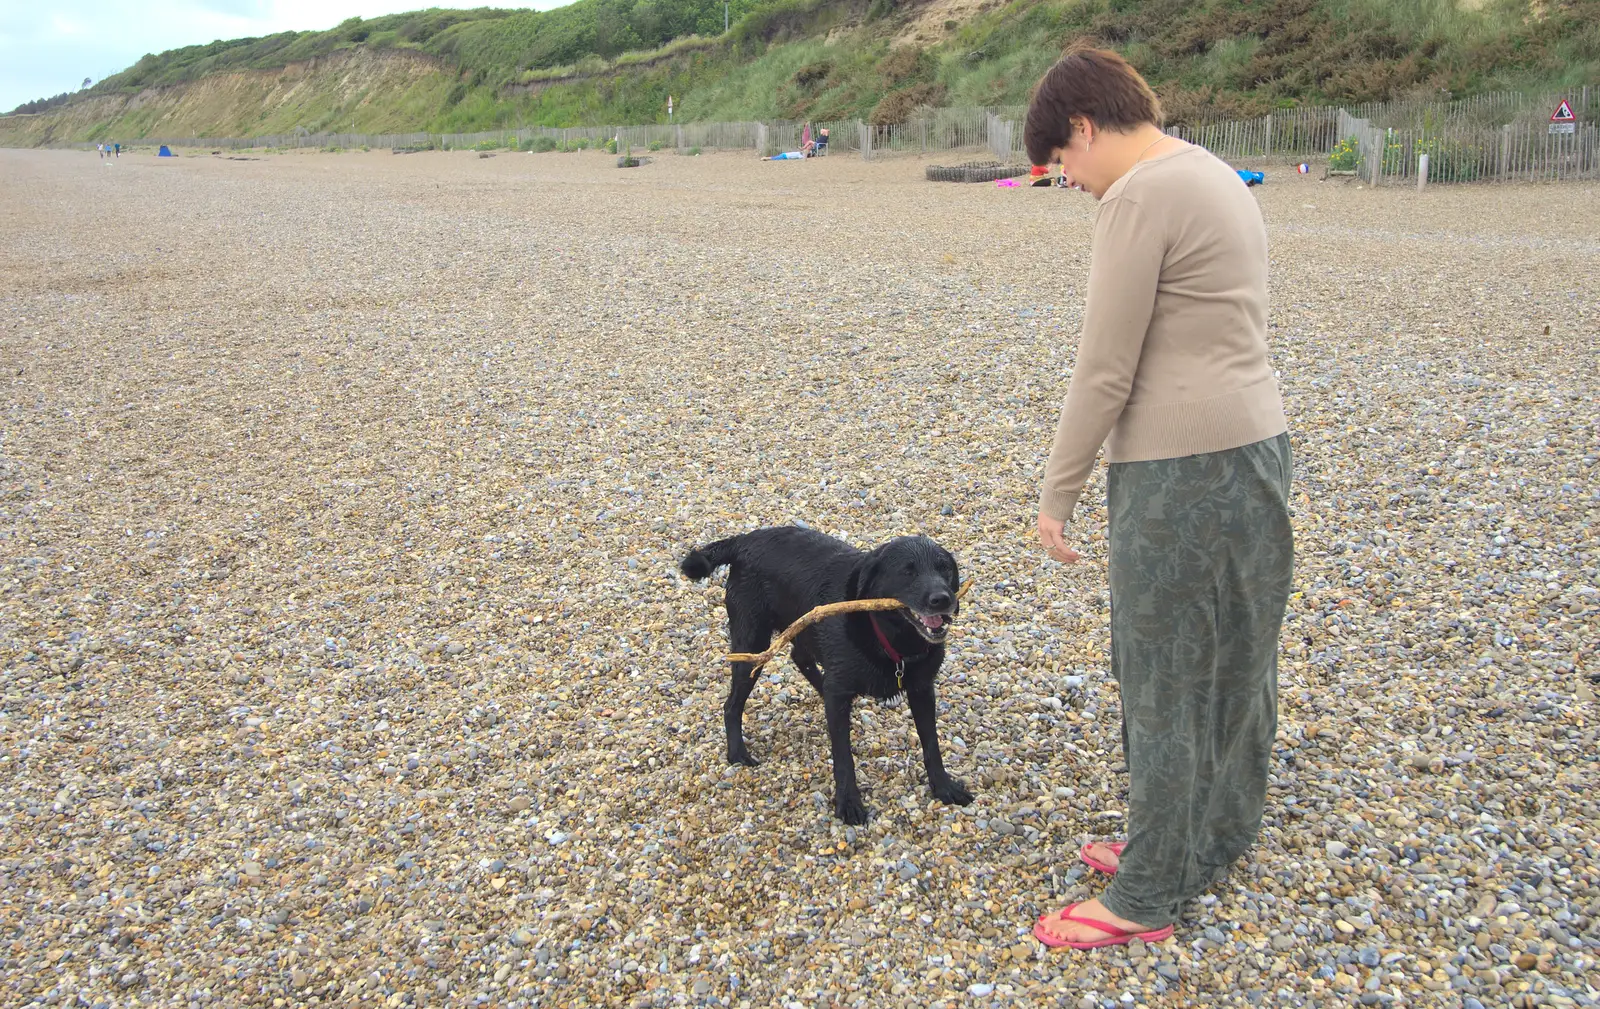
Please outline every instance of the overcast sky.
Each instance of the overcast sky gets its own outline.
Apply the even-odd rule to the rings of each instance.
[[[86,76],[97,82],[132,65],[145,54],[223,39],[257,36],[288,30],[323,30],[353,16],[367,17],[452,4],[429,0],[0,0],[0,114],[26,101],[78,90]],[[563,5],[571,0],[536,0],[522,3],[462,2],[461,7],[486,5],[546,9]]]

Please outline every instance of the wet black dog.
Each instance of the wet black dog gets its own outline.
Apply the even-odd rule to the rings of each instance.
[[[816,606],[851,599],[894,598],[905,604],[903,609],[873,613],[852,613],[825,619],[801,632],[790,647],[794,663],[823,697],[832,754],[836,813],[847,824],[863,824],[868,819],[858,786],[850,741],[850,710],[857,695],[887,699],[904,691],[919,736],[932,796],[942,801],[966,806],[973,799],[968,789],[945,770],[936,736],[934,683],[945,655],[944,642],[952,619],[958,614],[958,566],[950,553],[926,537],[899,537],[867,553],[808,528],[784,527],[759,530],[712,543],[690,552],[681,562],[681,572],[692,580],[706,579],[719,565],[730,565],[725,594],[731,652],[762,653],[773,637]],[[728,762],[756,766],[742,738],[742,713],[754,683],[749,662],[734,662],[724,711]]]

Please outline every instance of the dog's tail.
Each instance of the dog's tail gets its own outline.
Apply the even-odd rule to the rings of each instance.
[[[735,557],[739,535],[720,540],[692,550],[685,556],[680,565],[680,570],[685,577],[697,581],[705,579],[718,567],[731,562]]]

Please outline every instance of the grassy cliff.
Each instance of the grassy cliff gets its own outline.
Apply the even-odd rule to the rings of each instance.
[[[0,143],[21,143],[160,135],[251,135],[292,130],[462,131],[528,124],[556,125],[664,121],[669,93],[680,119],[849,118],[896,122],[921,105],[1017,104],[1067,41],[1084,35],[1123,51],[1159,89],[1173,122],[1258,114],[1275,106],[1446,93],[1458,97],[1493,88],[1547,88],[1600,81],[1600,0],[871,0],[732,0],[733,30],[723,33],[721,0],[580,0],[551,12],[434,9],[344,23],[331,30],[216,42],[156,54],[37,115],[0,118]]]

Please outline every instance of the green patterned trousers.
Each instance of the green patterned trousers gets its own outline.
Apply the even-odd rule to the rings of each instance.
[[[1269,764],[1277,726],[1277,650],[1292,575],[1293,540],[1288,511],[1292,452],[1285,434],[1235,449],[1164,460],[1111,464],[1108,476],[1112,673],[1120,685],[1124,749],[1129,776],[1127,844],[1103,901],[1111,913],[1154,929],[1178,920],[1183,905],[1220,879],[1257,838],[1263,813]]]

